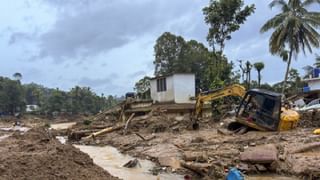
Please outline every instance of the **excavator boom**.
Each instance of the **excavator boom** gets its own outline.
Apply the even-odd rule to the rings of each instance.
[[[197,119],[201,117],[203,106],[204,102],[208,102],[211,101],[225,97],[229,96],[244,97],[246,93],[246,89],[242,86],[238,84],[234,84],[234,85],[227,86],[227,87],[214,90],[206,92],[203,92],[199,94],[196,100],[195,111],[194,118]]]

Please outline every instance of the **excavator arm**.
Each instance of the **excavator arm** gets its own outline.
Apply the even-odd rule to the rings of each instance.
[[[199,94],[196,100],[194,116],[194,121],[196,121],[200,118],[202,113],[203,107],[204,102],[206,102],[222,98],[227,96],[231,96],[244,97],[246,93],[246,89],[242,86],[238,84],[235,84],[224,88],[218,89],[212,91],[204,92]]]

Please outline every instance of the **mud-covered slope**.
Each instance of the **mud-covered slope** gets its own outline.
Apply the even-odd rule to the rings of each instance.
[[[63,145],[54,138],[48,130],[40,128],[42,129],[33,129],[23,135],[17,133],[10,137],[0,142],[0,179],[24,179],[41,180],[46,179],[53,180],[57,179],[61,180],[66,179],[82,180],[93,179],[118,179],[113,177],[107,172],[93,163],[92,159],[86,154],[71,145]]]

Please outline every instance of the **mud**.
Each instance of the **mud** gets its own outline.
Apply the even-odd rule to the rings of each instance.
[[[52,134],[48,129],[42,128],[34,128],[23,134],[16,132],[10,136],[0,141],[0,179],[27,179],[38,180],[47,179],[51,180],[60,179],[117,179],[113,177],[107,172],[100,167],[94,164],[92,159],[86,154],[71,145],[62,145]]]

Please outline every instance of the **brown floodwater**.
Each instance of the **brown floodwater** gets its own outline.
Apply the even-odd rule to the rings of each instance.
[[[152,161],[139,159],[140,165],[134,168],[126,168],[122,166],[129,161],[134,159],[133,157],[120,153],[116,148],[109,146],[99,147],[95,146],[79,145],[73,145],[81,150],[81,151],[86,153],[93,159],[94,163],[108,171],[112,175],[120,178],[126,180],[138,180],[136,179],[143,180],[176,180],[183,179],[184,176],[171,173],[162,173],[157,176],[152,175],[149,170],[156,166]]]

